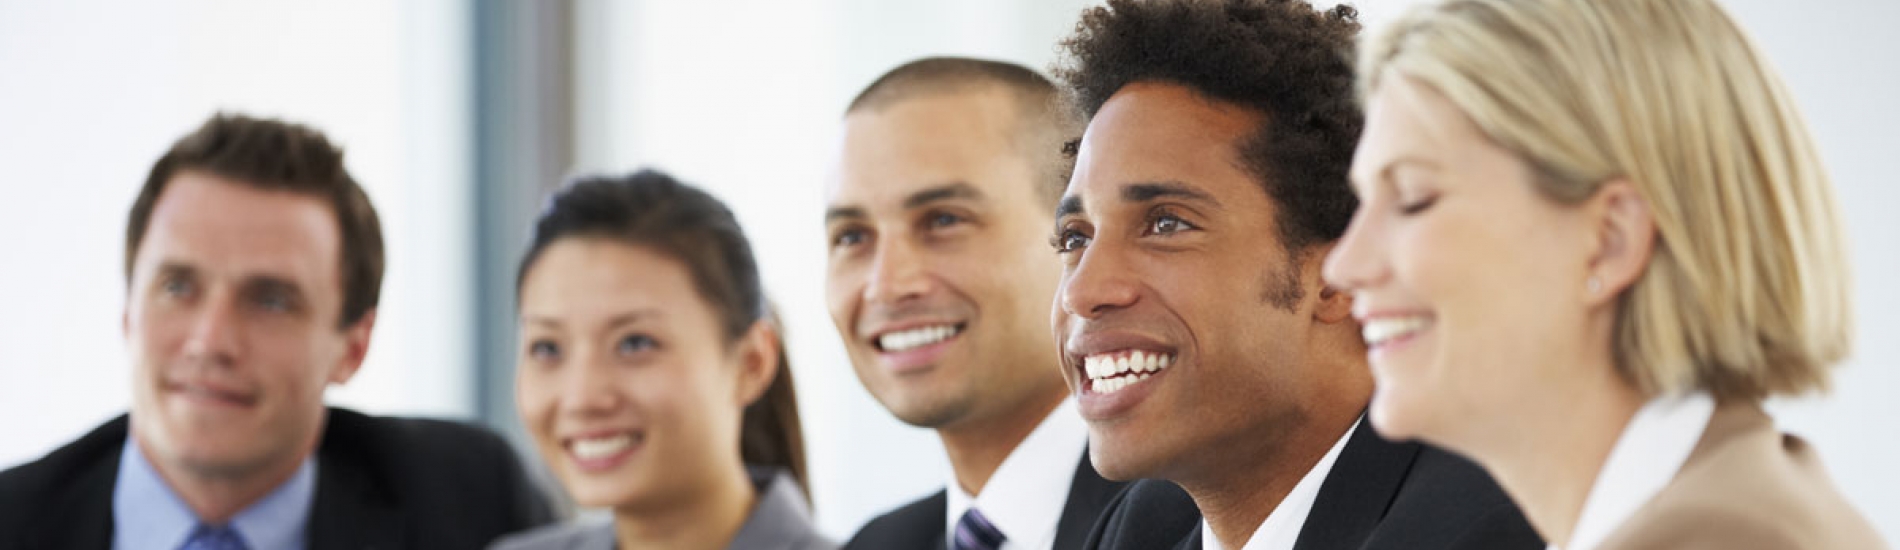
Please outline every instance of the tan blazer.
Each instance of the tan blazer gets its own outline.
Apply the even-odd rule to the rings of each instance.
[[[1887,548],[1869,522],[1840,495],[1812,449],[1798,437],[1779,433],[1757,402],[1719,403],[1703,435],[1672,482],[1635,513],[1599,547],[1605,549],[1872,549]]]

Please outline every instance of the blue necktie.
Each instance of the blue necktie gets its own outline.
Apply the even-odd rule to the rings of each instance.
[[[970,508],[958,521],[952,546],[953,550],[999,550],[1007,538],[975,508]]]
[[[216,527],[200,524],[186,541],[180,550],[249,550],[247,546],[238,532],[228,526]]]

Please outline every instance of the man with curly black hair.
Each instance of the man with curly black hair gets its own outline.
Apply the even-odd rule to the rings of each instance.
[[[1065,379],[1089,428],[1091,460],[1107,479],[1155,478],[1129,486],[1097,525],[1089,546],[1103,548],[1542,548],[1542,544],[1509,499],[1485,473],[1464,459],[1415,443],[1386,443],[1362,419],[1374,387],[1350,295],[1323,284],[1321,260],[1346,227],[1357,202],[1345,177],[1363,120],[1353,98],[1350,50],[1359,26],[1350,6],[1320,11],[1302,0],[1112,0],[1085,12],[1056,72],[1087,122],[1068,187],[1057,208],[1053,244],[1065,262],[1052,317]]]

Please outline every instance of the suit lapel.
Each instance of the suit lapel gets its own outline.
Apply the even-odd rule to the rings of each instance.
[[[115,490],[122,449],[128,435],[127,416],[121,416],[95,430],[62,451],[87,458],[91,463],[80,467],[67,486],[53,494],[41,510],[30,512],[47,521],[47,527],[39,530],[30,547],[88,549],[106,550],[111,548],[115,525],[112,513],[112,501]]]
[[[1359,547],[1384,516],[1397,494],[1419,452],[1419,445],[1412,443],[1390,443],[1379,437],[1369,422],[1362,421],[1340,454],[1321,487],[1295,545],[1294,550],[1315,550]]]
[[[1101,477],[1090,462],[1088,452],[1084,449],[1075,472],[1068,497],[1058,521],[1053,548],[1058,549],[1080,548],[1108,504],[1126,484],[1107,480]]]
[[[1198,522],[1195,527],[1190,531],[1187,537],[1178,544],[1174,546],[1174,550],[1201,550],[1203,546],[1201,535],[1201,529]]]
[[[306,529],[309,550],[330,550],[393,549],[405,547],[401,509],[389,489],[396,480],[382,478],[371,464],[370,453],[357,447],[348,422],[337,422],[336,415],[332,414],[317,454],[318,463],[315,495]]]
[[[948,534],[945,530],[945,518],[947,514],[947,488],[933,495],[926,500],[923,509],[926,513],[920,515],[928,523],[918,526],[914,532],[928,536],[928,540],[919,541],[912,547],[921,548],[931,548],[937,550],[947,550],[947,540]]]

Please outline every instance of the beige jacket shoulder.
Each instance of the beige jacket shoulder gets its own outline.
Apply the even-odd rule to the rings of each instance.
[[[1778,432],[1757,402],[1719,403],[1703,435],[1672,482],[1648,502],[1599,547],[1605,549],[1711,549],[1734,550],[1759,549],[1874,549],[1887,548],[1869,522],[1841,496],[1811,448],[1800,438]]]

